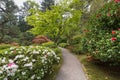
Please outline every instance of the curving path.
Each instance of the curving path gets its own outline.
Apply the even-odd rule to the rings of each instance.
[[[61,68],[58,74],[57,75],[56,80],[87,80],[86,74],[84,72],[82,68],[82,66],[75,56],[71,54],[72,53],[67,50],[68,49],[61,48],[63,56],[63,63]]]

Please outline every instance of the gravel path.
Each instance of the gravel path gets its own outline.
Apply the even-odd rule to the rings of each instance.
[[[66,49],[61,48],[63,56],[63,63],[61,68],[58,74],[57,75],[56,80],[87,80],[86,75],[83,70],[82,67],[82,66],[79,61],[75,56],[70,53],[72,52],[70,52]]]

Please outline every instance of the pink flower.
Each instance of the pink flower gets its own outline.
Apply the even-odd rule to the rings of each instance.
[[[111,38],[112,41],[116,41],[118,39],[114,37]]]
[[[114,2],[118,3],[119,1],[120,3],[120,0],[114,0]]]
[[[8,67],[10,67],[14,65],[16,64],[14,63],[10,63],[9,62]]]
[[[113,36],[115,34],[117,33],[114,31],[112,31]]]

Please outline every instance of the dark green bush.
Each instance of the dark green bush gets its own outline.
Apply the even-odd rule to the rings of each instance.
[[[32,41],[35,36],[32,34],[28,32],[24,32],[25,33],[21,33],[19,36],[19,42],[20,44],[26,46],[24,45],[28,45],[32,44]]]
[[[5,35],[2,40],[4,43],[8,43],[12,42],[12,37],[8,35]]]

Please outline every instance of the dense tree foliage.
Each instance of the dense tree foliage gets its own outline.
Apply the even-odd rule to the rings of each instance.
[[[16,34],[18,34],[19,30],[17,27],[17,18],[15,14],[18,10],[18,8],[13,1],[14,0],[1,0],[0,3],[0,42],[1,42],[5,41],[2,39],[6,38],[6,35],[7,37],[8,35],[10,39],[11,36],[15,36],[13,37],[15,37]]]
[[[43,0],[41,4],[41,7],[42,11],[46,11],[46,9],[47,9],[51,10],[51,6],[54,5],[55,1],[56,0]]]
[[[57,6],[53,6],[51,10],[46,10],[46,12],[39,11],[34,9],[31,9],[30,11],[32,15],[27,17],[27,19],[28,23],[32,26],[33,26],[35,27],[31,29],[31,32],[35,34],[43,34],[47,36],[53,40],[53,41],[58,42],[58,41],[63,33],[64,33],[69,36],[67,38],[71,36],[73,33],[74,35],[74,31],[71,30],[75,29],[73,30],[78,30],[79,22],[81,14],[81,10],[74,8],[73,10],[70,6],[69,8],[69,5],[65,7],[62,5],[55,5]],[[72,29],[69,29],[70,28]]]

